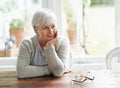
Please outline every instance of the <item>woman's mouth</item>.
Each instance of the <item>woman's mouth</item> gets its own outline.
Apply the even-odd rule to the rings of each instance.
[[[54,35],[49,35],[46,37],[52,38],[53,36]]]

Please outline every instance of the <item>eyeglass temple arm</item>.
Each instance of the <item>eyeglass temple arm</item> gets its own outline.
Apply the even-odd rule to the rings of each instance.
[[[90,78],[86,76],[84,76],[85,78],[90,80],[94,80],[95,76],[92,77],[94,78]]]
[[[71,80],[75,82],[82,83],[88,79],[84,79],[83,81]]]

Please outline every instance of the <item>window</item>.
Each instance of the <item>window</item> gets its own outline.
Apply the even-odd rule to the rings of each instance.
[[[5,50],[6,45],[4,44],[9,40],[11,40],[9,39],[14,37],[11,37],[11,33],[10,30],[11,26],[10,25],[13,20],[14,20],[15,23],[15,20],[13,19],[17,19],[16,23],[18,22],[20,22],[24,23],[24,34],[25,36],[23,37],[29,37],[33,35],[34,34],[31,24],[31,18],[34,12],[42,7],[41,2],[41,0],[22,0],[18,1],[14,0],[6,0],[4,1],[0,0],[1,3],[4,3],[2,4],[0,4],[0,29],[1,27],[0,34],[0,48],[1,52],[3,51],[5,51],[4,48]],[[18,50],[18,46],[14,51],[14,54],[8,55],[8,56],[15,56],[17,55],[16,51]],[[1,54],[0,55],[7,56],[7,55],[8,54],[4,54],[5,53],[3,52],[3,54]],[[16,40],[17,43],[18,41],[18,40],[15,36]],[[20,27],[19,23],[18,24],[19,28]],[[12,45],[10,48],[11,48],[14,46]],[[8,50],[11,50],[6,48],[8,52]],[[12,27],[13,29],[13,24]],[[32,9],[31,7],[32,5]],[[23,33],[22,34],[23,36]]]
[[[72,0],[64,0],[65,3],[64,8],[66,12],[68,20],[68,27],[73,28],[73,26],[75,31],[80,32],[76,34],[70,34],[71,36],[69,37],[71,42],[71,45],[73,45],[73,43],[77,43],[78,46],[75,45],[77,49],[81,49],[79,51],[75,51],[80,55],[91,55],[93,56],[98,55],[106,55],[106,54],[109,50],[115,46],[115,24],[114,26],[115,22],[114,4],[114,0],[83,0],[82,5],[82,15],[77,16],[75,15],[80,13],[78,12],[81,11],[81,6],[79,5],[79,8],[77,5],[79,4],[75,4],[78,3],[77,0],[76,1],[76,2]],[[75,24],[76,19],[81,19],[80,16],[83,16],[82,21],[82,25],[81,27],[81,23],[77,24],[77,21]],[[72,40],[72,37],[77,38],[77,36],[79,36],[79,40]],[[83,52],[78,52],[80,51],[85,51]],[[72,28],[72,33],[73,33],[73,29]],[[75,30],[75,26],[76,26],[76,30]],[[78,25],[79,27],[78,29],[77,27]],[[76,14],[75,12],[77,11],[77,13]],[[80,1],[79,3],[81,3]],[[73,14],[74,12],[75,14]],[[79,47],[81,48],[78,48]]]

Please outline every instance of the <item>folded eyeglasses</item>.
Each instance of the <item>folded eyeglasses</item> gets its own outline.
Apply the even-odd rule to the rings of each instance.
[[[86,81],[87,80],[91,80],[92,82],[95,78],[95,76],[90,77],[82,74],[80,75],[74,75],[74,79],[73,77],[72,81],[78,83],[82,83]]]

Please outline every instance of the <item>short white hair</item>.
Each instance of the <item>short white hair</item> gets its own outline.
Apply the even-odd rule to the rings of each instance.
[[[54,22],[57,23],[56,15],[55,14],[52,10],[45,8],[43,9],[42,9],[36,12],[33,16],[32,21],[32,25],[33,27],[37,26],[41,26],[47,23],[52,20],[56,21]]]

